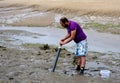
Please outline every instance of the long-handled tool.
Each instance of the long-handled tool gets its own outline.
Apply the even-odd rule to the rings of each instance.
[[[61,49],[61,45],[58,49],[55,60],[53,65],[52,72],[54,72],[57,64],[58,59],[60,54]]]

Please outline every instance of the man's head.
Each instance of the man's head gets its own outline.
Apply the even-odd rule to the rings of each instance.
[[[65,27],[65,28],[69,26],[69,21],[66,17],[62,17],[60,20],[60,24],[64,27]]]

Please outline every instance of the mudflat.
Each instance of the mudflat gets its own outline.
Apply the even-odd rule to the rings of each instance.
[[[120,5],[120,1],[118,0],[62,0],[0,0],[0,83],[120,83],[120,54],[119,47],[120,49],[119,43],[120,37],[119,39],[120,29]],[[75,58],[73,53],[67,48],[74,48],[74,46],[69,47],[65,48],[63,47],[60,55],[56,70],[54,73],[50,71],[52,67],[58,47],[56,45],[57,41],[65,34],[65,30],[60,27],[59,23],[59,17],[66,16],[71,19],[77,21],[83,27],[85,31],[88,36],[88,42],[90,45],[89,51],[88,51],[85,75],[80,77],[79,72],[75,71],[76,64],[74,62]],[[100,70],[110,70],[111,74],[110,78],[106,79],[101,78],[99,74]],[[97,49],[102,50],[101,52],[95,50]]]

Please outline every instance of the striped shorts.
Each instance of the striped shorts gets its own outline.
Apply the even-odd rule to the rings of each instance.
[[[86,56],[87,52],[87,48],[88,48],[87,44],[87,40],[84,40],[80,41],[80,42],[76,44],[75,55],[78,56]]]

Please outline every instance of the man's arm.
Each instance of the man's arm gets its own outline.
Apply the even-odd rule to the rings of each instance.
[[[63,41],[64,41],[70,37],[70,36],[69,32],[63,39],[60,40]]]
[[[60,42],[61,45],[67,44],[68,43],[74,39],[76,34],[76,30],[72,30],[74,31],[71,31],[71,34],[69,38],[68,38],[64,41]]]

